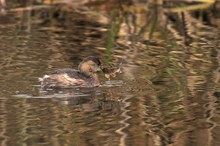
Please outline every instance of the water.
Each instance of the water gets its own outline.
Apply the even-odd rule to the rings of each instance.
[[[114,1],[109,2],[83,1],[78,2],[68,1],[60,1],[56,4],[49,4],[46,2],[8,2],[6,10],[2,9],[0,19],[0,146],[13,146],[17,145],[28,146],[88,146],[92,145],[109,146],[147,146],[179,145],[184,146],[220,146],[220,108],[219,100],[220,86],[219,82],[220,76],[220,55],[219,2],[212,4],[193,4],[165,3],[164,7],[143,2],[124,2],[118,3]],[[101,87],[89,89],[73,89],[42,91],[38,79],[48,72],[56,69],[69,67],[76,68],[81,60],[88,55],[99,56],[104,63],[122,61],[123,73],[109,81],[100,72]]]

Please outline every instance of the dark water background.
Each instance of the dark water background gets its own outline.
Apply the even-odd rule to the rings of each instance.
[[[144,1],[118,1],[114,0],[104,1],[73,1],[69,0],[63,1],[59,0],[49,1],[31,0],[33,1],[6,1],[6,5],[1,5],[0,26],[0,146],[7,146],[126,146],[220,146],[220,140],[220,48],[220,2],[208,3],[182,3],[165,2],[161,5]],[[102,84],[100,88],[77,90],[73,89],[47,92],[42,92],[39,88],[38,78],[42,76],[49,71],[60,68],[69,67],[77,68],[78,63],[85,57],[90,55],[99,56],[104,63],[123,62],[123,73],[109,81],[100,73]]]

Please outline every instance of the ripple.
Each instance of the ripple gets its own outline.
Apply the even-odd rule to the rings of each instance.
[[[125,83],[121,80],[112,80],[108,81],[104,82],[105,83],[100,86],[102,87],[116,87],[121,86]]]

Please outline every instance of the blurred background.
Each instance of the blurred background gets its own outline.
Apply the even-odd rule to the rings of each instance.
[[[7,146],[135,146],[220,146],[220,13],[220,1],[216,0],[0,0],[0,146]],[[90,55],[97,56],[106,64],[122,62],[122,73],[108,81],[100,72],[101,87],[97,88],[78,90],[73,89],[45,92],[41,90],[38,78],[50,71],[61,68],[76,68],[83,58]]]

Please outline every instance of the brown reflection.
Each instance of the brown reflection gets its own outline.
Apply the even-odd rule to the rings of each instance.
[[[1,120],[0,124],[1,122],[0,127],[1,130],[0,134],[1,144],[2,146],[6,146],[7,144],[6,145],[8,138],[6,135],[7,128],[6,130],[7,125],[7,121],[5,120],[6,118],[7,113],[5,112],[7,111],[6,108],[6,101],[2,99],[0,99],[1,100],[0,103],[0,122]]]
[[[219,2],[209,5],[206,9],[202,9],[188,6],[199,6],[195,3],[165,1],[156,1],[159,3],[109,0],[111,1],[69,1],[65,3],[61,1],[53,1],[12,2],[6,3],[10,10],[1,18],[0,25],[0,66],[1,70],[0,75],[1,100],[0,113],[1,129],[0,136],[2,145],[114,145],[147,145],[151,146],[166,145],[174,146],[193,145],[207,146],[212,145],[219,145],[219,33]],[[97,92],[86,97],[76,96],[72,92],[61,98],[56,97],[59,92],[41,96],[34,85],[38,85],[37,78],[51,70],[67,67],[75,67],[81,59],[89,55],[95,55],[101,58],[107,64],[121,59],[123,63],[123,73],[112,80],[123,81],[124,85],[110,87],[104,86]],[[102,81],[105,85],[104,76]],[[15,94],[21,97],[12,96]]]
[[[119,146],[125,146],[126,144],[126,143],[128,136],[127,132],[124,131],[129,127],[130,123],[129,125],[128,121],[131,117],[128,114],[129,111],[128,108],[130,106],[130,102],[127,101],[132,97],[128,97],[122,100],[123,106],[121,107],[121,111],[123,111],[120,116],[122,117],[122,120],[119,121],[120,125],[121,125],[120,128],[115,131],[116,133],[120,134]]]
[[[103,145],[107,143],[111,140],[111,143],[115,145],[118,143],[118,136],[114,131],[120,126],[117,126],[120,110],[120,102],[108,99],[103,99],[103,96],[97,96],[92,99],[92,101],[90,97],[83,97],[91,100],[86,101],[83,103],[71,103],[75,97],[51,98],[27,98],[25,99],[21,97],[20,98],[8,100],[8,104],[10,105],[10,111],[4,116],[0,116],[8,122],[5,126],[3,121],[2,124],[3,128],[3,138],[5,138],[2,144],[6,141],[7,145],[14,145],[15,143],[31,145],[36,143],[40,144],[55,145],[73,145],[71,144],[83,145],[98,144]],[[13,138],[6,137],[6,135],[13,136],[14,141],[10,140]],[[119,96],[114,94],[116,98]],[[99,107],[97,110],[97,106]]]

